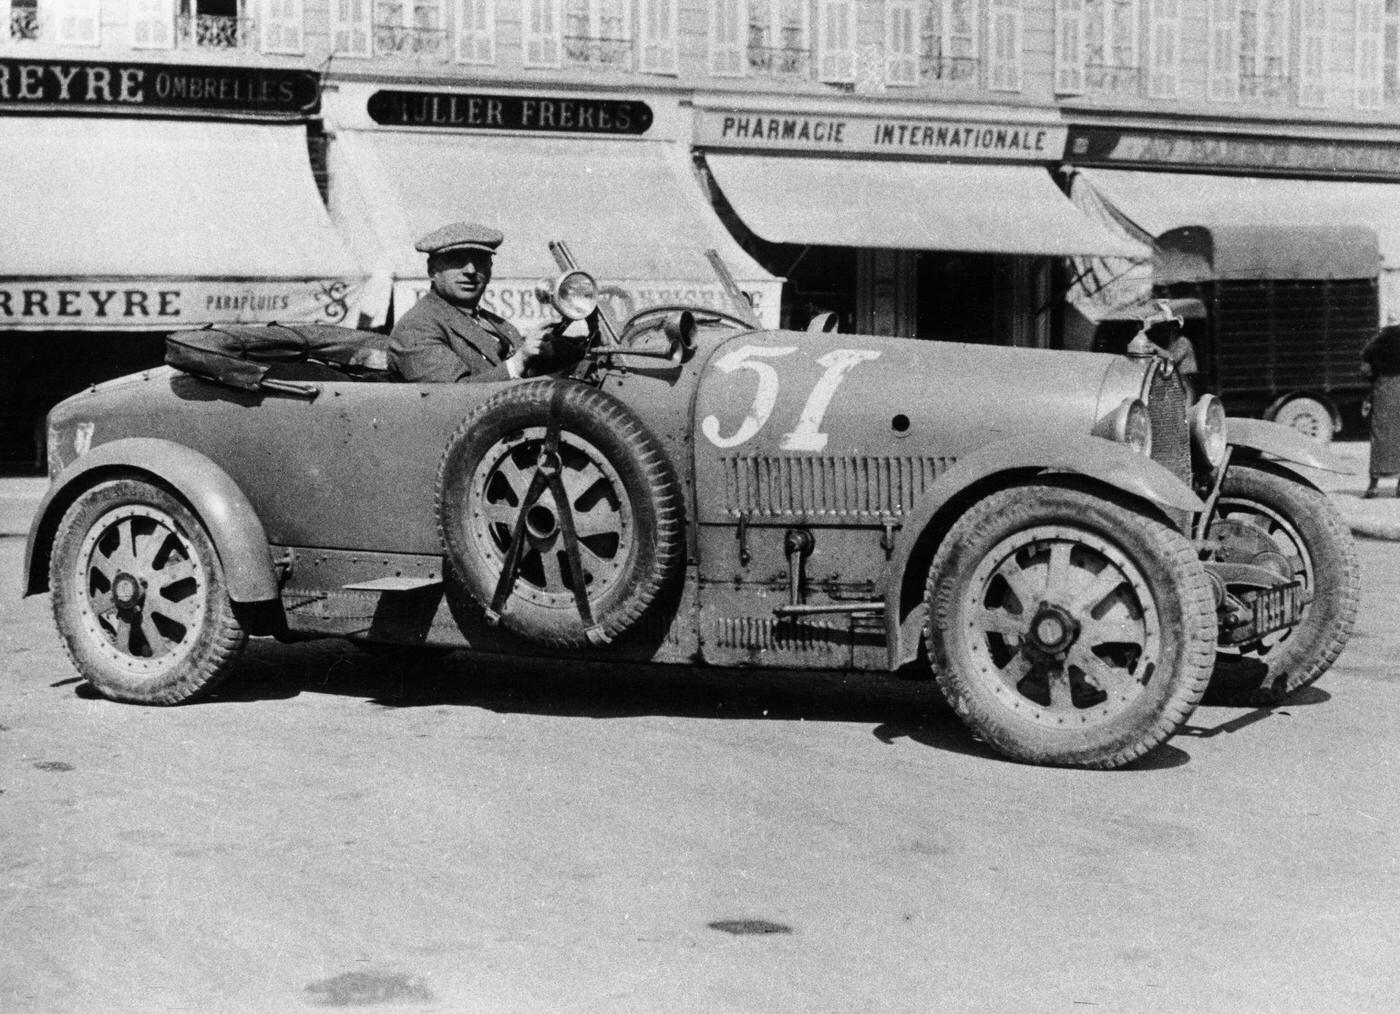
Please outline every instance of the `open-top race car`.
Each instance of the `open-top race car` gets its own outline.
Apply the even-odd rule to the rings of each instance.
[[[1350,536],[1329,500],[1285,463],[1327,467],[1326,451],[1277,424],[1230,418],[1210,395],[1188,406],[1177,377],[1144,339],[1117,356],[758,328],[743,309],[656,308],[615,327],[596,307],[595,284],[557,247],[564,271],[550,295],[561,315],[590,325],[588,352],[563,374],[531,380],[445,385],[388,382],[380,334],[322,327],[234,327],[173,334],[165,367],[102,384],[55,407],[48,420],[52,484],[29,532],[26,592],[50,591],[57,625],[74,664],[100,693],[115,700],[172,705],[208,693],[231,672],[248,635],[345,637],[363,643],[727,666],[882,670],[929,675],[978,738],[1019,761],[1107,768],[1126,764],[1165,742],[1208,691],[1224,703],[1269,703],[1322,675],[1344,647],[1357,609],[1358,567]]]

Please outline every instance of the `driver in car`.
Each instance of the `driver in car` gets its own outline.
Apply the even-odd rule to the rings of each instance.
[[[499,230],[478,223],[458,222],[444,226],[419,240],[414,249],[426,254],[431,289],[394,324],[388,350],[389,371],[398,379],[410,382],[461,382],[512,379],[545,373],[577,358],[578,349],[557,347],[556,324],[547,323],[522,336],[510,323],[479,305],[491,277],[494,253],[505,237]]]

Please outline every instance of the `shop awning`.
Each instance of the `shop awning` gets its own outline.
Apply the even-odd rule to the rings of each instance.
[[[330,222],[311,175],[304,125],[110,118],[0,117],[0,149],[11,154],[0,162],[0,235],[0,328],[173,330],[209,322],[265,321],[340,322],[352,313],[364,276]]]
[[[425,257],[412,248],[416,239],[453,220],[477,220],[501,229],[507,238],[495,257],[493,280],[483,304],[508,318],[526,321],[543,313],[533,295],[536,282],[558,272],[546,243],[563,239],[581,266],[610,288],[615,308],[622,313],[652,305],[702,302],[724,308],[729,305],[704,251],[714,248],[769,325],[776,326],[781,284],[738,246],[705,200],[684,148],[667,142],[482,136],[390,130],[340,129],[332,146],[332,213],[362,261],[371,267],[379,283],[392,282],[396,312],[400,312],[427,289]]]
[[[1112,234],[1080,213],[1055,185],[1048,172],[1039,166],[974,165],[711,153],[705,159],[717,183],[741,220],[760,238],[773,242],[841,246],[1058,256],[1081,254],[1145,257],[1148,250]]]
[[[1325,273],[1311,277],[1356,277],[1354,259],[1366,256],[1365,252],[1338,260],[1334,241],[1315,242],[1317,234],[1300,233],[1288,240],[1289,228],[1347,226],[1372,230],[1378,240],[1382,263],[1390,269],[1400,268],[1400,185],[1346,181],[1282,179],[1124,170],[1082,169],[1076,175],[1105,199],[1126,222],[1150,236],[1161,237],[1169,231],[1194,226],[1212,231],[1219,237],[1237,229],[1275,229],[1278,240],[1307,248]],[[1248,231],[1235,234],[1248,240]]]

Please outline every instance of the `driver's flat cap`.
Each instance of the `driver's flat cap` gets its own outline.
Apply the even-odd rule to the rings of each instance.
[[[415,243],[415,250],[430,255],[460,249],[473,249],[494,253],[503,241],[504,233],[494,228],[479,223],[457,222],[442,227],[423,237]]]

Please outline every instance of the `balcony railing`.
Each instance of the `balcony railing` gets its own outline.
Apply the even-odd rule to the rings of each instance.
[[[784,78],[809,78],[811,71],[811,55],[809,50],[799,48],[759,46],[751,44],[748,48],[749,68],[753,73],[764,76]]]
[[[1087,63],[1085,67],[1085,90],[1095,92],[1112,92],[1133,95],[1141,94],[1143,75],[1142,68],[1136,66]]]
[[[40,39],[41,29],[41,19],[37,8],[11,8],[9,15],[8,38],[13,41],[33,41]]]
[[[964,56],[943,56],[927,53],[921,58],[919,74],[921,82],[937,81],[951,83],[975,82],[978,74],[979,61],[976,57]]]
[[[1292,82],[1290,76],[1274,73],[1264,74],[1240,74],[1240,94],[1242,98],[1272,102],[1287,102],[1292,96]]]
[[[379,55],[397,56],[428,61],[442,61],[448,58],[448,35],[445,29],[434,29],[410,27],[388,24],[375,24],[374,29],[374,52]]]
[[[210,15],[180,14],[176,22],[176,45],[181,48],[254,49],[254,24],[253,19]]]
[[[563,50],[566,64],[602,70],[631,70],[633,58],[633,45],[631,39],[616,37],[601,37],[582,35],[566,35],[563,39]]]

